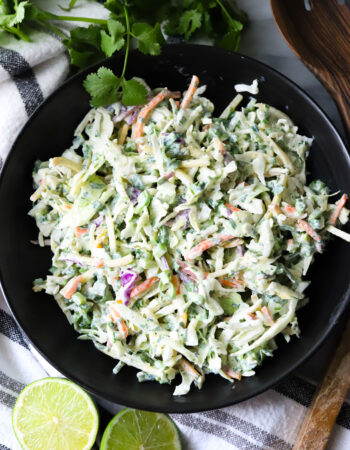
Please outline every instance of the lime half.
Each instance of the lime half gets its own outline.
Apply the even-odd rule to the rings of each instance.
[[[66,379],[50,377],[36,381],[28,385],[20,394],[15,405],[12,416],[13,429],[22,449],[61,450],[86,450],[91,449],[95,441],[99,424],[98,414],[95,406],[90,396],[76,384]]]
[[[180,450],[181,446],[179,434],[175,424],[168,416],[164,414],[144,411],[125,408],[116,415],[109,423],[103,435],[100,450]]]

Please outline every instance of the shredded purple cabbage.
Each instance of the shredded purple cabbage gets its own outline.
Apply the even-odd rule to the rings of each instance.
[[[140,190],[132,186],[128,186],[127,189],[127,193],[129,197],[131,202],[134,204],[135,204],[138,202],[138,198],[141,192]]]
[[[229,208],[225,207],[225,214],[226,218],[231,218],[232,213],[233,213]]]
[[[187,283],[192,282],[192,281],[188,275],[180,270],[179,269],[178,274],[180,279],[183,283]]]
[[[58,259],[61,261],[66,261],[75,263],[83,267],[83,268],[87,268],[87,266],[78,260],[75,259],[63,258]]]
[[[223,155],[224,161],[227,166],[230,162],[232,162],[233,161],[233,157],[226,151],[225,152]]]
[[[134,272],[130,270],[125,270],[127,271],[121,271],[121,283],[122,287],[121,291],[123,303],[126,305],[128,305],[130,301],[130,294],[138,278],[138,275]]]
[[[243,245],[239,245],[236,250],[238,255],[240,256],[244,256],[244,255],[246,251],[245,247]]]
[[[189,219],[190,209],[187,209],[182,211],[175,217],[179,218],[180,217],[184,217],[185,219],[185,223],[182,229],[186,229],[188,227],[189,223]]]
[[[51,243],[50,239],[45,239],[44,241],[44,245],[46,246],[50,246],[51,244]],[[34,241],[36,240],[30,240],[30,243],[34,245],[40,245],[38,240]]]
[[[170,270],[169,264],[168,263],[164,255],[163,257],[162,255],[161,260],[166,270]]]
[[[129,107],[131,106],[126,107],[122,105],[120,110],[119,114],[113,117],[113,122],[116,123],[117,123],[125,119],[131,112],[134,108],[135,107]]]
[[[92,222],[96,225],[96,229],[97,228],[103,223],[104,219],[104,214],[102,213],[98,214],[100,215]]]
[[[185,142],[185,139],[182,137],[178,137],[175,142],[182,144],[186,143]]]
[[[164,178],[168,180],[174,176],[176,174],[173,172],[169,172],[169,173],[164,175]]]
[[[131,113],[131,114],[127,116],[125,120],[128,125],[131,125],[135,120],[138,114],[140,109],[137,106]]]

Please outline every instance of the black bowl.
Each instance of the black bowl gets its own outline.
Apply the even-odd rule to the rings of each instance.
[[[340,240],[335,240],[329,244],[326,255],[318,255],[309,277],[313,281],[309,290],[310,304],[299,312],[301,339],[294,338],[288,345],[280,340],[275,356],[266,360],[255,376],[236,383],[234,388],[219,376],[208,376],[202,390],[193,389],[185,397],[172,397],[174,386],[162,385],[155,382],[137,383],[135,369],[125,368],[117,375],[111,374],[115,361],[96,350],[91,342],[77,340],[77,334],[69,324],[53,298],[43,293],[34,294],[31,289],[33,279],[44,276],[50,266],[50,251],[30,244],[30,239],[36,239],[37,232],[34,220],[26,215],[31,206],[29,199],[32,189],[31,172],[36,159],[46,160],[60,153],[70,145],[75,128],[89,108],[89,98],[81,85],[89,70],[75,76],[58,89],[33,115],[20,134],[4,166],[0,182],[1,215],[0,220],[0,260],[2,288],[10,308],[18,323],[36,349],[57,369],[92,393],[109,401],[142,409],[169,412],[191,412],[224,407],[247,399],[269,388],[291,372],[311,355],[327,336],[346,305],[343,294],[349,282],[348,269],[350,246]],[[327,117],[308,95],[281,74],[261,63],[247,57],[206,46],[172,45],[164,48],[161,56],[149,57],[136,52],[131,53],[128,69],[129,76],[142,76],[152,87],[167,86],[173,90],[185,90],[192,74],[197,74],[202,84],[208,85],[206,95],[215,102],[217,112],[221,111],[235,95],[234,84],[241,82],[249,83],[257,77],[260,81],[260,92],[257,98],[286,112],[300,127],[301,133],[315,137],[309,160],[309,169],[313,178],[321,178],[334,191],[350,192],[350,160],[343,142]],[[106,61],[102,64],[120,72],[121,59],[117,57]]]

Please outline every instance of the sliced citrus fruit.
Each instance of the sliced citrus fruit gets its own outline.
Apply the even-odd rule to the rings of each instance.
[[[116,415],[109,423],[103,435],[100,450],[174,450],[181,450],[181,444],[178,430],[173,421],[165,414],[150,412],[125,408]]]
[[[90,450],[95,441],[99,424],[98,412],[91,398],[84,390],[74,383],[66,379],[50,377],[30,383],[20,394],[15,405],[12,416],[12,423],[15,434],[22,448],[28,450],[63,450]]]

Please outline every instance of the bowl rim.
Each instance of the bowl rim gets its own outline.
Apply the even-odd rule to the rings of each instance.
[[[139,408],[151,411],[170,413],[192,413],[217,409],[234,405],[254,397],[275,386],[292,373],[318,350],[338,323],[341,316],[349,304],[350,296],[350,284],[346,291],[341,295],[341,300],[337,306],[320,339],[312,346],[293,364],[269,381],[264,383],[252,393],[240,395],[237,399],[231,399],[213,406],[193,407],[187,403],[173,403],[173,408],[168,406],[157,408],[133,401],[123,401],[124,405],[133,408]],[[336,127],[327,114],[313,98],[302,88],[289,78],[269,65],[254,58],[238,52],[233,52],[213,46],[196,44],[168,44],[163,47],[162,55],[170,47],[181,52],[192,52],[199,48],[205,49],[207,51],[220,53],[228,58],[237,57],[243,60],[247,60],[258,66],[262,66],[266,70],[271,72],[285,83],[298,91],[313,107],[316,111],[327,123],[330,130],[334,135],[338,142],[344,157],[347,159],[348,166],[350,169],[350,157],[345,144]],[[16,323],[31,345],[50,365],[64,376],[70,379],[101,400],[114,404],[119,404],[107,398],[102,390],[98,387],[87,385],[76,376],[71,374],[69,369],[62,368],[41,350],[39,345],[34,343],[35,339],[30,336],[25,330],[25,324],[17,316],[14,308],[11,303],[11,295],[5,285],[1,266],[0,268],[0,290],[11,313]],[[90,66],[68,78],[44,100],[28,119],[17,136],[0,170],[0,191],[2,187],[5,172],[19,140],[31,124],[32,120],[39,115],[43,108],[72,82],[86,76],[105,64],[111,62],[117,67],[121,60],[121,55],[115,55]],[[131,50],[130,56],[139,54],[139,50]]]

